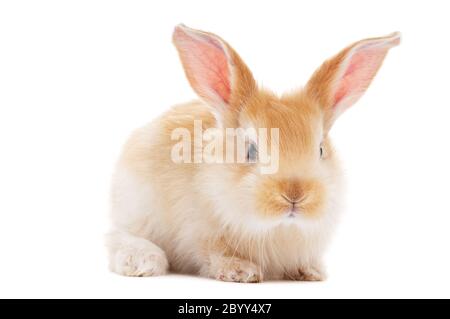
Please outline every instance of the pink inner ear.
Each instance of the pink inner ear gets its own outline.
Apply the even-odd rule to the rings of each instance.
[[[351,103],[355,102],[366,90],[381,64],[385,55],[387,50],[382,48],[370,49],[362,49],[354,53],[349,62],[346,70],[340,81],[338,81],[338,86],[334,95],[334,107],[345,98],[351,97]]]
[[[175,35],[178,42],[182,44],[182,58],[185,59],[185,67],[187,72],[187,76],[192,80],[192,84],[195,90],[202,96],[208,98],[211,92],[217,94],[224,102],[228,103],[230,98],[231,90],[229,69],[227,56],[220,42],[207,34],[199,34],[191,35],[181,30],[177,30]]]

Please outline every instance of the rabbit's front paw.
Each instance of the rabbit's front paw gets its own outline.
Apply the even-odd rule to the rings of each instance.
[[[122,249],[117,252],[113,261],[112,270],[121,275],[128,276],[145,277],[162,275],[166,273],[168,268],[168,262],[164,254],[158,251],[149,250],[127,249]]]
[[[253,263],[245,260],[239,259],[224,259],[221,265],[218,265],[214,275],[215,279],[231,282],[251,283],[262,282],[262,275],[258,267]]]
[[[323,281],[327,278],[325,272],[318,267],[308,266],[303,266],[299,268],[298,269],[298,270],[292,274],[288,276],[288,279],[291,279],[301,281]]]

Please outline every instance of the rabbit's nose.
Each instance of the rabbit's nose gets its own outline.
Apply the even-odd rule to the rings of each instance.
[[[300,198],[299,196],[291,197],[288,196],[284,194],[281,194],[281,195],[285,200],[294,205],[299,202],[300,202]]]
[[[286,181],[282,182],[281,196],[287,201],[292,204],[295,204],[301,201],[303,196],[303,188],[301,182],[297,180],[290,180]]]

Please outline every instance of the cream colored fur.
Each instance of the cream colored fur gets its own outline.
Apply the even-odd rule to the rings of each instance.
[[[178,106],[153,122],[135,132],[126,145],[117,166],[112,188],[112,218],[115,229],[108,236],[111,270],[123,275],[134,276],[160,275],[166,272],[168,260],[173,271],[187,273],[195,273],[214,278],[233,281],[255,281],[285,278],[319,280],[324,278],[321,260],[324,249],[335,225],[339,210],[338,204],[341,187],[338,173],[333,166],[327,178],[335,181],[328,184],[330,195],[328,213],[318,219],[300,219],[296,222],[277,220],[266,221],[251,213],[254,208],[252,188],[255,184],[251,175],[236,185],[231,180],[226,165],[203,165],[173,164],[170,158],[170,136],[160,133],[166,131],[168,126],[191,125],[192,118],[184,114],[201,113],[208,116],[208,108],[201,101]],[[230,256],[222,256],[221,245],[228,246],[223,250],[233,250]],[[213,121],[211,113],[206,120]]]
[[[323,280],[325,275],[321,260],[339,217],[342,188],[341,171],[328,135],[331,125],[344,108],[337,109],[337,105],[343,105],[347,108],[362,95],[379,68],[388,50],[399,43],[399,34],[357,42],[323,64],[314,74],[304,89],[279,97],[257,86],[248,68],[234,50],[224,41],[213,34],[178,26],[174,33],[174,40],[189,82],[202,100],[175,106],[148,125],[135,131],[126,144],[117,165],[112,186],[112,230],[107,239],[111,271],[128,276],[146,276],[161,275],[171,271],[196,274],[227,281],[248,282],[276,279],[309,280]],[[204,128],[229,127],[279,128],[280,167],[276,173],[267,177],[256,171],[257,164],[242,165],[232,164],[175,164],[171,158],[171,134],[175,128],[184,128],[193,133],[194,120],[201,120]],[[299,210],[293,215],[288,214],[292,204],[286,197],[298,199]]]

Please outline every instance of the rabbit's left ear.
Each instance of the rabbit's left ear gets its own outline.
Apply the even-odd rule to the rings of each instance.
[[[354,43],[326,62],[313,74],[306,87],[307,93],[318,101],[325,112],[325,122],[326,130],[330,128],[336,118],[357,101],[361,97],[368,87],[381,65],[389,49],[400,43],[400,33],[394,33],[385,37],[367,39]]]

